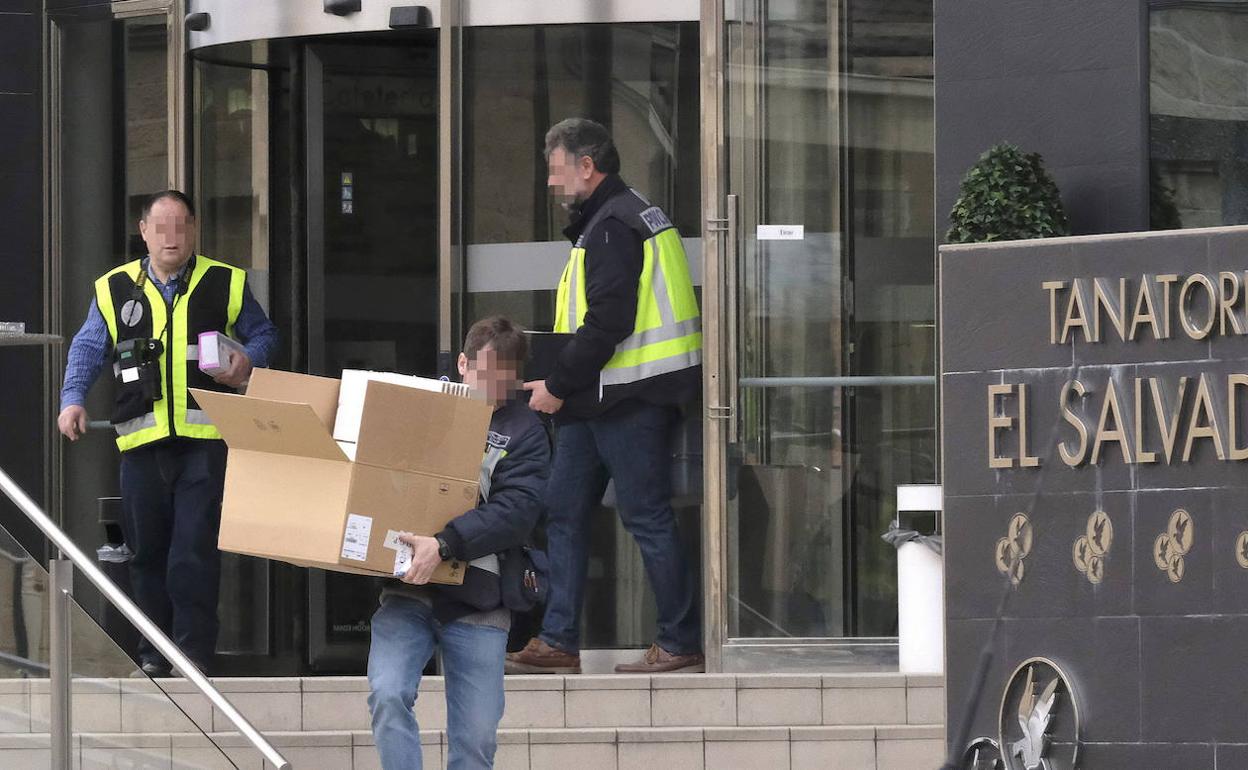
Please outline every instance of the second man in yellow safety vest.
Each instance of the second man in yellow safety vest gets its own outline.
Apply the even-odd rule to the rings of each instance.
[[[658,629],[654,643],[639,662],[617,666],[617,673],[652,673],[701,670],[704,664],[691,566],[684,555],[670,498],[670,438],[680,413],[679,406],[693,398],[701,387],[702,338],[698,305],[681,239],[667,215],[625,184],[619,175],[621,160],[605,127],[585,119],[568,119],[554,126],[545,137],[550,190],[565,201],[572,221],[564,233],[574,245],[558,287],[554,331],[575,334],[561,352],[553,372],[544,380],[527,383],[531,408],[556,415],[555,456],[546,495],[550,588],[541,634],[508,658],[508,670],[518,673],[579,673],[579,624],[588,565],[591,519],[609,481],[614,481],[619,515],[639,546],[658,608]]]

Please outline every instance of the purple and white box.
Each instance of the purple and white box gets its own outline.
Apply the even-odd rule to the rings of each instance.
[[[233,355],[244,350],[240,343],[224,334],[216,331],[202,332],[198,338],[198,347],[199,353],[198,368],[204,373],[214,377],[223,373],[229,369]]]

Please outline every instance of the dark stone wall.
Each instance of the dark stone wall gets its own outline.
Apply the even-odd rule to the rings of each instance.
[[[1004,140],[1041,155],[1058,184],[1075,234],[1142,230],[1148,228],[1148,64],[1147,7],[1143,0],[935,0],[935,90],[937,230],[942,240],[962,176],[987,148]]]
[[[28,331],[44,332],[43,203],[40,4],[38,0],[0,0],[0,47],[5,65],[0,68],[0,272],[0,320],[25,321]],[[44,353],[38,348],[0,347],[0,466],[42,505],[45,485],[48,413],[44,403]],[[35,531],[5,498],[0,495],[0,525],[17,535],[28,548],[36,548]]]
[[[1128,278],[1127,313],[1134,309],[1141,275],[1205,273],[1217,283],[1219,271],[1242,271],[1248,255],[1248,228],[1060,239],[941,249],[942,437],[944,448],[945,550],[949,732],[952,741],[970,697],[971,679],[1007,583],[995,564],[996,547],[1017,511],[1028,515],[1035,534],[1022,582],[1011,594],[971,736],[997,736],[1002,694],[1010,673],[1028,657],[1043,656],[1062,665],[1080,696],[1084,750],[1080,766],[1101,769],[1152,767],[1211,767],[1239,763],[1248,734],[1243,641],[1248,633],[1248,570],[1236,559],[1240,533],[1248,532],[1248,479],[1243,461],[1219,460],[1210,440],[1196,440],[1190,462],[1180,462],[1200,375],[1209,374],[1214,410],[1226,445],[1230,443],[1228,373],[1248,373],[1248,336],[1214,332],[1208,339],[1192,340],[1179,328],[1178,283],[1171,298],[1172,339],[1154,340],[1146,325],[1134,341],[1122,342],[1102,313],[1102,342],[1050,343],[1050,297],[1041,282],[1095,277]],[[1068,467],[1056,453],[1060,441],[1074,449],[1078,433],[1059,413],[1060,394],[1067,381],[1080,380],[1090,391],[1075,410],[1094,432],[1111,380],[1117,391],[1128,436],[1137,429],[1135,378],[1159,378],[1163,393],[1176,394],[1181,376],[1191,377],[1180,413],[1174,462],[1125,464],[1117,443],[1105,444],[1099,463]],[[1040,458],[1039,468],[991,469],[988,460],[988,384],[1027,384],[1028,453]],[[1108,513],[1114,534],[1099,584],[1077,570],[1072,550],[1096,510]],[[1193,537],[1178,582],[1154,564],[1154,545],[1178,507],[1191,513]],[[1142,426],[1145,449],[1163,452],[1151,392],[1145,384]],[[1235,398],[1237,445],[1248,444],[1248,389]],[[997,455],[1018,458],[1017,430],[998,432]],[[1231,307],[1243,323],[1248,317],[1243,290]],[[1019,415],[1018,398],[1005,400],[1004,415]],[[1198,323],[1205,318],[1202,301],[1189,308]],[[1065,294],[1058,302],[1058,319],[1065,317]]]

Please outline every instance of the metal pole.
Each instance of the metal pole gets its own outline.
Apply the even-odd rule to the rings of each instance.
[[[71,770],[73,766],[72,751],[73,742],[72,711],[71,636],[70,598],[72,594],[73,564],[66,559],[55,559],[50,562],[49,609],[50,655],[50,732],[52,767],[56,770]]]
[[[277,770],[289,768],[290,764],[212,684],[185,655],[99,568],[33,501],[8,474],[0,469],[0,489],[90,581],[156,648],[186,679],[202,693]],[[68,653],[68,618],[62,631],[65,636],[65,652]],[[55,595],[64,595],[67,614],[69,597],[62,592],[50,591]],[[55,664],[56,636],[52,635],[54,665]],[[69,669],[67,662],[64,669],[67,677]],[[51,618],[56,622],[55,610]],[[57,689],[53,686],[53,699]]]

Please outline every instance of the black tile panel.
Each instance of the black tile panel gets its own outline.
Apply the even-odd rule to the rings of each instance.
[[[39,29],[39,16],[28,13],[9,13],[0,15],[0,50],[3,54],[3,64],[0,68],[0,93],[19,93],[32,94],[37,92],[41,78],[40,61],[41,39]]]
[[[1248,722],[1243,717],[1248,711],[1248,687],[1243,686],[1248,674],[1248,664],[1244,656],[1244,640],[1248,638],[1248,616],[1178,616],[1140,619],[1142,671],[1140,686],[1143,726],[1148,739],[1159,741],[1215,741],[1248,744]]]
[[[0,168],[6,173],[41,174],[42,153],[41,130],[41,106],[38,94],[0,94]]]

